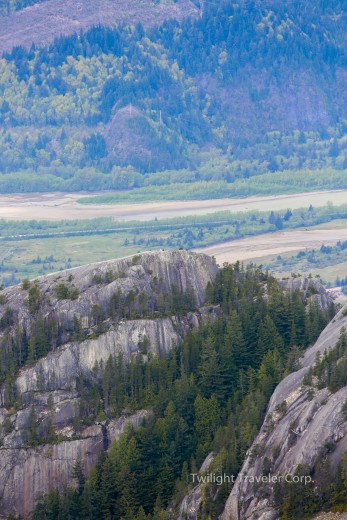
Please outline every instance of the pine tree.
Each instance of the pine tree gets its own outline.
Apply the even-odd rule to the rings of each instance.
[[[76,479],[78,486],[78,494],[82,494],[84,488],[85,482],[85,478],[82,464],[81,459],[77,459],[75,465],[73,466],[72,473],[72,478]]]
[[[284,348],[284,344],[283,340],[279,334],[273,321],[269,315],[266,315],[260,326],[257,353],[256,357],[260,361],[266,353],[276,348],[279,352],[283,352]]]
[[[32,325],[31,336],[29,342],[29,352],[28,354],[29,362],[33,362],[46,354],[49,350],[49,341],[47,337],[47,332],[46,325],[44,319],[40,316],[34,321]]]
[[[218,397],[223,398],[225,393],[224,384],[224,376],[222,373],[219,363],[218,355],[215,348],[215,341],[211,332],[204,342],[202,348],[200,363],[198,368],[199,378],[199,385],[204,396],[208,397],[215,393]]]
[[[195,432],[197,440],[197,444],[200,444],[202,449],[201,453],[204,454],[207,450],[213,434],[217,429],[221,419],[220,412],[220,406],[215,396],[213,396],[209,399],[204,398],[200,395],[198,395],[195,401]]]
[[[333,489],[331,501],[332,501],[333,510],[341,512],[343,511],[347,511],[347,453],[344,453],[342,457],[338,466],[335,482]]]
[[[139,509],[135,518],[135,520],[150,520],[150,517],[146,515],[146,514],[142,506]]]
[[[32,406],[30,412],[29,416],[28,435],[28,444],[32,445],[36,445],[39,441],[39,437],[38,422],[36,414],[36,411],[34,406]]]
[[[235,366],[238,369],[246,369],[250,364],[252,356],[250,345],[247,344],[244,339],[241,321],[237,312],[234,309],[231,313],[227,324],[221,349],[221,355],[222,363],[225,362],[232,370]]]

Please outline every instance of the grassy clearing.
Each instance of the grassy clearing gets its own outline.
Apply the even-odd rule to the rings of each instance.
[[[274,274],[275,276],[280,278],[285,277],[290,277],[293,272],[298,273],[302,272],[306,275],[312,274],[312,276],[319,275],[324,283],[326,283],[333,287],[335,284],[337,278],[345,278],[347,275],[347,261],[339,264],[329,266],[322,268],[312,268],[307,271],[301,271],[298,269],[290,271],[283,270],[275,271]],[[263,265],[266,263],[264,261]]]
[[[0,242],[0,257],[2,264],[1,276],[3,281],[15,282],[27,278],[31,279],[48,273],[99,261],[126,256],[140,252],[138,245],[130,243],[124,246],[124,236],[116,235],[103,235],[99,236],[95,236],[28,240],[9,242]]]
[[[337,219],[332,221],[320,224],[317,226],[312,226],[311,229],[328,229],[326,230],[333,229],[333,230],[340,229],[346,229],[347,227],[347,219]]]

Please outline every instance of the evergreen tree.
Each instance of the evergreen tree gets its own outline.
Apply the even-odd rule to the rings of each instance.
[[[208,397],[215,393],[218,397],[223,398],[224,394],[224,376],[221,369],[215,345],[215,340],[212,334],[210,332],[202,346],[200,362],[198,369],[200,386],[204,396]]]
[[[257,353],[257,357],[260,361],[266,353],[274,349],[282,353],[284,349],[284,343],[282,338],[279,334],[273,321],[269,315],[266,315],[260,326],[258,344]]]

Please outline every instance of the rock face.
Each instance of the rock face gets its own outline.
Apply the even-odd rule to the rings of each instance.
[[[85,475],[96,463],[99,455],[105,447],[105,441],[110,442],[119,438],[124,431],[127,424],[131,423],[136,429],[145,418],[150,415],[149,411],[144,410],[130,416],[111,421],[107,426],[99,425],[94,425],[81,432],[79,439],[73,439],[54,444],[43,445],[33,448],[2,448],[0,456],[0,493],[1,497],[0,506],[0,519],[6,519],[8,514],[20,514],[27,517],[33,509],[36,498],[46,493],[53,488],[59,488],[65,485],[74,483],[72,476],[73,468],[77,460],[82,460]]]
[[[95,423],[81,431],[76,429],[74,421],[80,398],[76,386],[77,377],[91,377],[95,362],[106,362],[110,356],[121,354],[126,362],[139,353],[146,357],[151,351],[155,356],[166,352],[179,343],[190,330],[209,318],[213,309],[205,307],[189,312],[161,317],[159,312],[151,310],[151,318],[135,318],[140,309],[134,307],[133,318],[126,320],[118,315],[104,315],[101,329],[93,311],[106,312],[112,295],[120,292],[123,296],[145,294],[145,306],[150,309],[159,291],[163,298],[176,287],[178,298],[189,292],[195,310],[204,304],[206,284],[216,276],[217,268],[208,256],[183,251],[147,253],[139,256],[94,264],[39,278],[32,284],[40,290],[39,312],[42,319],[51,319],[60,326],[65,325],[57,347],[41,358],[19,370],[14,383],[19,405],[12,407],[8,404],[5,384],[0,390],[0,519],[12,513],[27,517],[33,509],[37,495],[68,483],[73,485],[72,470],[77,459],[82,459],[86,473],[95,463],[101,451],[107,448],[110,442],[120,436],[129,420],[136,428],[150,412],[146,410],[101,423]],[[1,319],[9,308],[13,309],[13,323],[3,334],[11,335],[20,326],[30,340],[37,313],[30,311],[28,290],[15,286],[2,291]],[[58,439],[56,443],[30,446],[28,433],[33,405],[40,427],[50,420]],[[76,318],[82,325],[84,340],[72,341],[69,330]],[[57,286],[75,290],[74,299],[58,299]],[[148,344],[146,353],[141,352],[140,342],[145,336]]]
[[[302,293],[304,298],[309,298],[313,301],[316,301],[321,308],[326,309],[333,300],[333,295],[328,292],[322,284],[319,278],[313,278],[305,277],[299,276],[301,277],[293,277],[282,280],[279,282],[281,287],[292,292],[298,290]]]
[[[42,312],[60,322],[65,318],[72,321],[74,315],[81,317],[86,328],[90,326],[90,316],[93,305],[100,305],[105,307],[116,290],[120,289],[124,295],[132,290],[145,291],[150,299],[151,293],[169,293],[174,285],[180,293],[194,290],[197,307],[204,304],[206,284],[213,279],[217,271],[217,267],[209,256],[203,255],[180,250],[181,251],[168,251],[150,252],[139,255],[116,260],[111,260],[75,268],[38,278],[36,282],[40,290],[40,306]],[[6,305],[0,306],[0,318],[2,317],[7,306],[12,308],[16,315],[16,320],[25,326],[29,326],[33,319],[28,306],[28,291],[22,290],[22,286],[13,286],[3,291],[2,295],[6,300]],[[58,299],[54,289],[61,284],[77,288],[78,298],[74,299]]]
[[[344,307],[328,325],[322,333],[314,346],[307,350],[302,360],[300,369],[287,377],[279,384],[271,398],[268,408],[268,413],[260,432],[248,453],[241,472],[236,481],[225,507],[221,520],[274,520],[278,518],[278,513],[273,506],[273,490],[268,483],[256,487],[249,481],[251,476],[261,476],[264,470],[262,465],[266,456],[271,462],[271,475],[283,475],[293,472],[300,463],[312,468],[319,452],[328,443],[333,443],[335,448],[331,455],[333,467],[336,467],[343,452],[347,450],[347,422],[342,410],[344,402],[347,397],[347,386],[332,394],[327,389],[315,390],[313,397],[309,394],[307,386],[303,386],[303,379],[310,367],[314,365],[317,353],[323,354],[325,350],[335,347],[342,328],[347,326],[346,306]],[[280,412],[278,407],[286,401],[285,413]]]
[[[113,327],[106,333],[101,335],[97,338],[78,343],[69,343],[49,354],[33,366],[20,371],[16,383],[24,402],[28,393],[42,391],[42,378],[46,389],[52,391],[71,390],[77,377],[82,373],[86,374],[92,370],[96,362],[105,361],[111,356],[115,357],[121,353],[125,360],[129,361],[130,357],[139,352],[139,341],[146,336],[149,342],[149,350],[155,354],[167,352],[183,338],[186,333],[194,327],[198,327],[203,313],[190,313],[186,316],[149,320],[124,321]]]
[[[196,520],[198,516],[202,503],[203,499],[203,495],[205,486],[204,483],[200,483],[192,489],[183,499],[179,509],[179,516],[178,520]],[[209,469],[215,457],[215,453],[211,452],[206,458],[203,463],[200,469],[199,474],[201,476],[205,474]]]

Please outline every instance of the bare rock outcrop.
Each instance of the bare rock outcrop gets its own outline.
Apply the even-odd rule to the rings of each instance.
[[[105,447],[105,442],[111,442],[119,438],[129,423],[136,428],[141,424],[144,419],[150,415],[150,411],[142,410],[132,415],[113,420],[107,425],[96,424],[87,428],[81,432],[79,439],[72,439],[54,444],[42,445],[32,448],[6,448],[1,450],[0,463],[0,518],[6,519],[9,514],[20,514],[27,517],[33,509],[35,501],[38,497],[47,493],[53,488],[62,488],[66,485],[76,485],[72,475],[74,466],[78,460],[82,461],[84,473],[87,475],[92,466],[96,464],[98,457]]]
[[[282,475],[293,473],[298,465],[302,464],[312,468],[321,449],[328,444],[336,446],[332,454],[332,466],[336,467],[342,455],[347,449],[347,424],[343,409],[343,405],[347,397],[347,386],[334,393],[330,393],[327,388],[316,390],[313,395],[303,383],[304,376],[315,363],[317,353],[323,354],[325,350],[335,347],[342,328],[347,326],[346,306],[344,307],[327,326],[315,344],[307,350],[301,362],[301,368],[284,379],[277,387],[270,400],[267,416],[259,433],[247,455],[245,462],[228,499],[221,520],[276,520],[278,516],[273,500],[273,487],[271,483],[255,486],[251,478],[263,476],[264,470],[264,462],[265,456],[271,462],[271,475]]]
[[[135,355],[142,355],[145,362],[149,355],[161,355],[180,343],[188,332],[214,316],[215,308],[204,307],[206,286],[216,275],[217,267],[208,256],[183,251],[169,252],[163,251],[85,266],[41,277],[25,286],[11,287],[1,292],[0,321],[12,309],[5,328],[0,335],[2,342],[14,337],[20,329],[29,342],[38,319],[55,323],[62,330],[58,345],[52,344],[47,355],[23,366],[17,373],[11,388],[17,398],[15,404],[9,402],[7,385],[0,386],[0,519],[10,514],[21,514],[26,518],[33,509],[36,497],[52,488],[72,484],[71,473],[77,459],[82,459],[86,474],[96,461],[101,451],[107,449],[110,442],[120,436],[129,420],[136,428],[150,412],[146,410],[135,413],[125,412],[120,418],[100,421],[92,420],[90,425],[81,430],[75,423],[80,403],[77,381],[81,377],[91,379],[96,364],[121,355],[126,363]],[[192,310],[168,314],[168,307],[162,316],[153,306],[160,293],[164,307],[174,288],[178,302],[188,294]],[[130,319],[122,317],[123,308],[109,314],[110,302],[114,294],[122,294],[123,307],[127,296],[132,293],[133,300],[143,294],[142,309],[134,305]],[[51,444],[31,443],[30,433],[34,413],[39,435],[49,427],[56,439]],[[71,339],[71,328],[75,320],[82,325],[82,339]],[[36,291],[35,309],[30,308],[30,284]],[[63,297],[70,291],[74,292],[73,298]],[[147,342],[145,352],[141,343],[145,337]]]
[[[201,507],[203,501],[204,493],[205,483],[202,481],[195,486],[183,499],[180,506],[179,511],[179,516],[178,520],[197,520]],[[192,478],[203,477],[209,469],[215,458],[215,452],[210,452],[204,461],[200,469],[199,474],[192,476]]]
[[[280,280],[280,284],[283,288],[292,292],[298,290],[302,294],[305,299],[308,298],[312,300],[317,302],[320,307],[324,309],[331,303],[333,299],[333,295],[327,291],[321,282],[320,278],[316,277],[296,276]]]
[[[132,289],[137,292],[144,291],[150,300],[152,294],[157,292],[169,293],[174,285],[179,292],[194,291],[197,307],[204,305],[206,284],[213,279],[217,271],[217,267],[209,256],[180,250],[178,251],[166,251],[150,252],[115,260],[109,260],[63,271],[40,277],[35,281],[40,291],[40,299],[41,313],[51,317],[59,324],[65,319],[72,321],[74,316],[80,316],[86,329],[91,325],[90,321],[91,311],[94,305],[107,306],[110,298],[118,288],[126,296]],[[0,305],[0,320],[8,306],[15,311],[16,322],[28,327],[34,319],[28,305],[28,293],[17,285],[2,291],[2,297],[7,300],[5,305]],[[55,289],[61,284],[76,288],[78,297],[74,299],[58,299]]]

